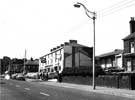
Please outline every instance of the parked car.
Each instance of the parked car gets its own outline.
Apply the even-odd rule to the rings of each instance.
[[[16,79],[16,76],[19,74],[16,73],[14,74],[12,74],[11,77],[12,79]]]
[[[20,74],[17,74],[16,78],[17,80],[21,80],[25,81],[25,77],[22,73],[18,73]]]
[[[105,72],[124,72],[124,69],[123,68],[115,67],[107,67],[109,68],[105,68]]]
[[[26,74],[25,77],[28,78],[34,79],[38,79],[39,75],[39,73],[37,72],[30,72]]]

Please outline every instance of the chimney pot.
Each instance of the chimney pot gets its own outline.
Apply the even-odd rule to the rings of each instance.
[[[70,45],[69,44],[68,42],[64,42],[65,47],[66,45]]]
[[[74,43],[77,44],[77,40],[69,40],[70,43]]]
[[[54,49],[49,50],[52,52],[53,50]]]
[[[57,46],[57,48],[60,48],[60,46]]]
[[[131,17],[131,19],[129,23],[130,23],[130,34],[134,33],[135,31],[135,22],[134,17]]]
[[[65,45],[63,44],[59,45],[62,47]]]

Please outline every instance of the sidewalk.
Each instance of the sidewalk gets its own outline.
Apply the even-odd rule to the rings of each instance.
[[[43,81],[38,83],[42,84],[49,85],[61,87],[68,88],[76,89],[84,91],[94,92],[99,93],[111,95],[125,97],[135,99],[135,90],[131,90],[121,89],[110,88],[106,87],[102,87],[96,86],[96,88],[94,91],[93,88],[90,84],[90,86],[88,85],[72,84],[73,83],[65,83],[61,82],[63,83],[48,81]]]

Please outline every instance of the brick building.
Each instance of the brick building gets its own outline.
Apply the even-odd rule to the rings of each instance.
[[[124,64],[123,64],[126,70],[129,71],[135,71],[135,22],[134,17],[131,17],[131,19],[129,23],[130,25],[130,34],[123,39],[124,45]]]
[[[113,67],[122,68],[123,66],[122,67],[123,61],[123,50],[119,49],[115,49],[114,51],[102,54],[98,56],[98,62],[103,69]]]

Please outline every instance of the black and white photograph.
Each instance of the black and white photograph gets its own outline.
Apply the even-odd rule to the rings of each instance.
[[[0,100],[135,100],[135,0],[0,0]]]

